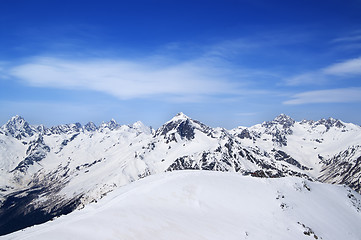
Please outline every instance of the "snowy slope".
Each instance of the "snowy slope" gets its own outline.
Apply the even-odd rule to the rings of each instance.
[[[279,179],[266,179],[247,177],[232,173],[201,171],[179,171],[170,173],[154,175],[114,191],[97,203],[90,204],[82,210],[58,218],[53,221],[17,232],[3,237],[3,239],[101,239],[146,240],[193,239],[225,239],[229,240],[250,239],[258,240],[269,239],[320,239],[335,240],[344,239],[353,240],[360,239],[361,233],[361,196],[345,187],[312,182],[299,178],[291,177]]]
[[[258,177],[275,177],[296,176],[315,181],[347,185],[361,193],[361,127],[353,124],[330,118],[326,120],[297,122],[288,116],[282,114],[273,120],[247,128],[241,127],[234,129],[213,128],[180,113],[156,130],[144,126],[140,121],[130,125],[119,125],[114,119],[98,126],[91,122],[83,126],[79,123],[62,125],[49,128],[42,126],[32,126],[19,116],[15,116],[0,128],[0,220],[0,235],[50,220],[54,217],[72,212],[100,199],[113,190],[147,176],[164,172],[189,169],[231,172]]]

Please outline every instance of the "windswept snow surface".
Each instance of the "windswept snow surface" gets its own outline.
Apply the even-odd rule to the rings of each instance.
[[[308,181],[302,178],[288,177],[279,179],[263,178],[255,178],[234,173],[213,172],[205,171],[176,171],[149,176],[112,192],[98,202],[88,205],[83,209],[58,218],[52,221],[1,237],[5,239],[53,239],[110,239],[135,240],[204,239],[225,239],[229,240],[254,239],[262,240],[267,239],[321,239],[328,240],[353,239],[357,240],[361,239],[361,196],[347,187]]]

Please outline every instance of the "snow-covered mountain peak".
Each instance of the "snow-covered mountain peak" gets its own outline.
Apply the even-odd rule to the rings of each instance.
[[[115,119],[112,119],[108,122],[103,122],[99,128],[102,129],[107,128],[111,130],[118,129],[116,128],[120,127],[120,124],[117,123]]]
[[[156,131],[155,136],[159,136],[162,135],[166,138],[168,137],[168,140],[171,141],[175,139],[175,133],[178,133],[179,135],[182,139],[187,138],[185,139],[190,140],[194,138],[195,134],[195,129],[199,130],[201,132],[208,134],[211,129],[212,128],[210,128],[204,124],[196,120],[194,120],[190,118],[181,112],[174,117],[169,121],[167,122]],[[171,138],[170,140],[169,138],[170,136]]]
[[[22,127],[27,123],[24,118],[18,115],[11,117],[11,119],[9,119],[7,123],[3,125],[3,129],[5,127],[13,127],[20,128]]]
[[[284,114],[280,114],[280,115],[276,117],[273,121],[274,122],[275,122],[284,126],[284,128],[293,126],[295,122],[296,121],[289,116]]]
[[[264,128],[269,129],[272,131],[276,130],[278,131],[284,129],[289,129],[294,126],[295,122],[295,120],[288,116],[284,114],[281,114],[275,118],[271,121],[264,122],[262,125],[262,127],[266,127]]]
[[[80,132],[83,130],[82,125],[79,123],[75,123],[73,124],[65,124],[52,127],[49,130],[51,134],[71,134],[75,133]]]
[[[344,128],[345,128],[345,124],[341,121],[337,119],[335,119],[331,117],[327,119],[322,119],[316,122],[315,124],[318,125],[324,125],[328,131],[331,127]]]
[[[33,136],[36,131],[33,127],[31,127],[27,121],[25,119],[18,115],[16,115],[11,118],[8,122],[1,127],[1,128],[6,135],[12,136],[19,139],[26,137]]]
[[[298,122],[302,125],[308,124],[312,129],[316,128],[323,129],[321,130],[327,132],[332,128],[337,129],[341,129],[342,131],[346,131],[352,129],[356,127],[357,129],[356,125],[352,124],[347,124],[338,119],[335,119],[331,117],[327,119],[325,119],[323,118],[317,121],[311,120],[303,120],[300,122]]]
[[[149,127],[148,127],[141,122],[142,121],[138,121],[134,123],[133,123],[131,127],[134,129],[135,129],[139,132],[143,133],[150,134],[152,133],[152,129]]]
[[[9,121],[25,121],[25,119],[19,115],[16,115],[12,117],[11,118]]]
[[[189,117],[182,112],[177,113],[170,121],[167,122],[172,122],[177,121],[190,119]]]
[[[84,130],[91,132],[93,132],[97,130],[97,126],[92,122],[88,122],[85,126],[84,124]]]

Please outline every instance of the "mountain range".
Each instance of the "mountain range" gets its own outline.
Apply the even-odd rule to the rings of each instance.
[[[263,178],[281,178],[293,176],[310,181],[345,185],[357,192],[361,193],[361,126],[331,118],[316,121],[308,120],[296,121],[287,115],[281,114],[274,119],[251,127],[239,127],[229,130],[222,128],[213,128],[180,113],[156,130],[137,122],[131,125],[119,125],[114,119],[98,126],[91,122],[83,126],[78,123],[55,126],[50,128],[40,125],[31,125],[20,116],[14,116],[0,128],[0,231],[1,236],[35,224],[43,223],[56,217],[84,207],[99,200],[109,193],[141,178],[166,172],[182,170],[202,170],[228,172],[235,174]]]

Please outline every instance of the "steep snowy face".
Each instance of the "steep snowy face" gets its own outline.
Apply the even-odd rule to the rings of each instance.
[[[141,121],[138,121],[134,123],[131,126],[132,128],[137,130],[139,133],[152,134],[153,134],[153,129],[144,125]]]
[[[321,156],[322,167],[321,174],[318,179],[323,182],[332,183],[341,183],[346,184],[355,190],[361,192],[361,145],[355,145],[357,146],[352,146],[329,159],[323,159]]]
[[[26,151],[26,155],[27,155],[17,166],[13,171],[19,171],[25,173],[29,166],[33,165],[37,162],[39,162],[46,157],[47,153],[50,152],[50,147],[45,144],[42,136],[40,135],[34,140],[29,142],[28,147]]]
[[[265,179],[247,177],[232,173],[197,171],[179,171],[147,177],[115,191],[96,203],[91,204],[83,209],[61,217],[45,224],[39,225],[5,236],[5,239],[56,239],[134,239],[138,240],[199,239],[217,240],[222,239],[232,240],[247,239],[261,240],[268,239],[288,240],[293,239],[320,239],[337,240],[341,239],[358,240],[361,235],[361,196],[346,187],[311,182],[299,178]]]
[[[27,121],[26,121],[21,117],[17,115],[17,116],[12,117],[6,124],[1,127],[2,132],[9,136],[16,137],[14,138],[20,139],[33,136],[37,131],[35,127],[31,127]]]

